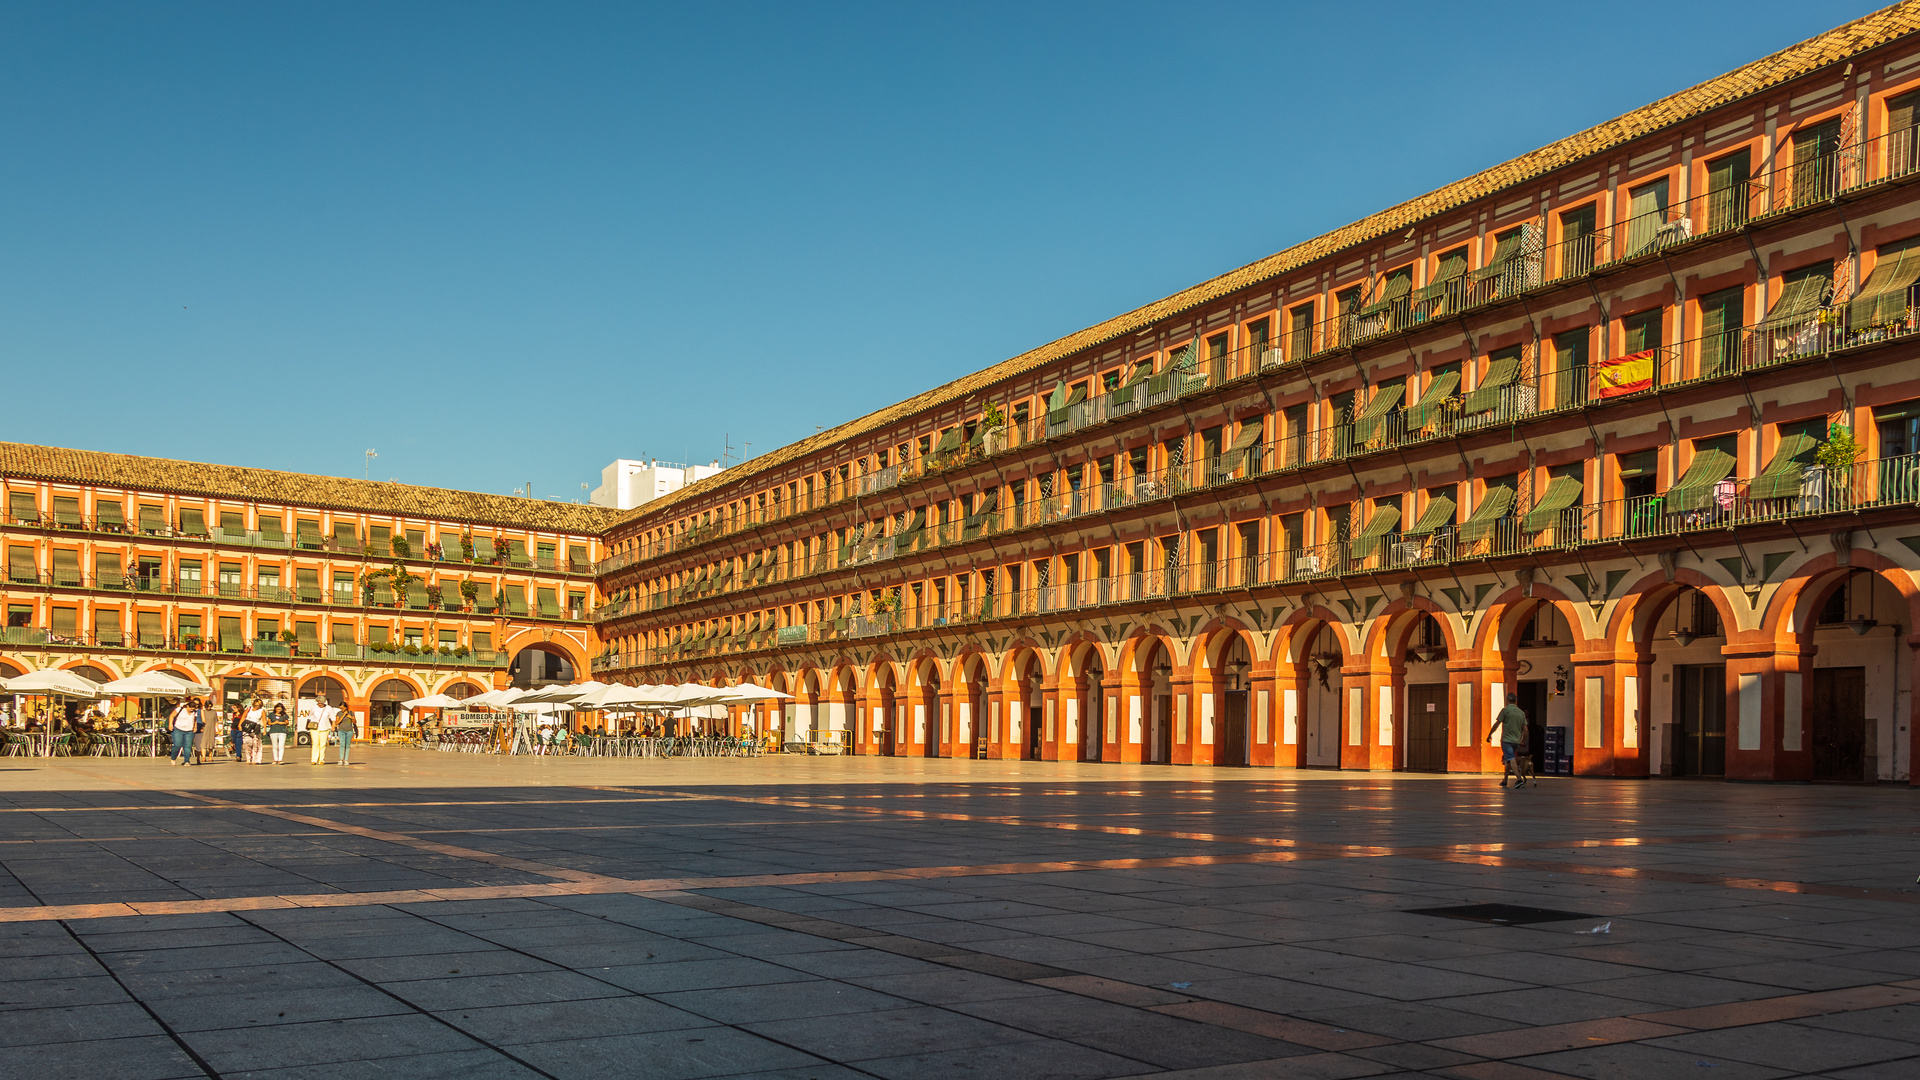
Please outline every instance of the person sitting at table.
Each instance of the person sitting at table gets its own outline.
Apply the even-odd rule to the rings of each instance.
[[[73,734],[71,752],[77,755],[89,755],[101,737],[92,720],[94,714],[89,710],[80,713],[67,723]]]

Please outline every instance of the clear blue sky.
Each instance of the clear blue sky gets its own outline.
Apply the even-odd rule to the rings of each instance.
[[[616,456],[705,461],[750,442],[755,455],[1149,301],[1707,78],[1873,9],[1801,2],[1333,4],[492,4],[13,4],[0,22],[0,326],[7,439],[353,476],[373,446],[375,478],[573,499]]]

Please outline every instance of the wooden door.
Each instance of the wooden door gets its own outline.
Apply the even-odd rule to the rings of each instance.
[[[1447,733],[1449,729],[1448,683],[1410,685],[1406,687],[1407,703],[1406,770],[1442,772],[1447,770]]]
[[[1248,747],[1248,706],[1249,690],[1226,691],[1222,695],[1222,705],[1220,739],[1215,764],[1222,765],[1245,765],[1249,764]]]
[[[1338,767],[1340,763],[1342,723],[1342,695],[1337,684],[1323,687],[1310,682],[1303,694],[1305,699],[1307,752],[1305,761],[1308,766]]]
[[[1812,700],[1809,720],[1813,754],[1813,779],[1817,781],[1858,782],[1868,779],[1866,766],[1869,749],[1864,711],[1864,667],[1846,668],[1816,668],[1812,673]]]
[[[1675,704],[1674,712],[1675,776],[1725,776],[1726,679],[1724,665],[1676,665],[1674,669]]]

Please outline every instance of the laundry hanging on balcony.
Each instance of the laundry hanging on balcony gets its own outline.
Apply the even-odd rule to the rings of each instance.
[[[1653,385],[1655,350],[1648,350],[1623,356],[1601,360],[1594,367],[1595,397],[1603,399],[1640,393],[1651,389]]]
[[[1697,454],[1680,480],[1665,493],[1664,509],[1669,512],[1689,512],[1704,511],[1716,504],[1715,488],[1733,469],[1736,460],[1730,453],[1716,449],[1706,449]]]
[[[1580,477],[1562,476],[1553,479],[1542,497],[1524,518],[1524,529],[1529,532],[1538,532],[1557,524],[1562,512],[1580,502],[1584,494],[1584,482]]]
[[[1406,412],[1405,421],[1409,431],[1418,431],[1441,420],[1440,408],[1443,402],[1452,396],[1460,381],[1460,372],[1450,371],[1433,377],[1426,391]]]
[[[1848,325],[1855,330],[1898,323],[1905,320],[1909,308],[1912,287],[1920,280],[1920,237],[1879,247],[1874,269],[1848,306]]]
[[[1802,493],[1805,467],[1812,462],[1819,441],[1811,434],[1795,433],[1782,437],[1770,462],[1749,484],[1749,498],[1754,499],[1773,499],[1797,497]]]
[[[1399,403],[1405,390],[1405,383],[1395,382],[1378,388],[1372,398],[1356,418],[1354,425],[1354,438],[1357,443],[1368,443],[1381,438],[1383,421],[1394,406]]]
[[[1392,531],[1400,522],[1401,513],[1399,509],[1391,506],[1377,507],[1367,525],[1350,540],[1349,552],[1352,558],[1366,558],[1373,554],[1380,539]]]
[[[1459,533],[1463,541],[1472,542],[1490,537],[1499,521],[1507,515],[1514,501],[1514,489],[1503,486],[1486,488],[1480,505],[1460,528]]]
[[[1408,538],[1428,536],[1451,524],[1453,520],[1456,507],[1455,502],[1452,498],[1442,496],[1430,498],[1426,509],[1412,527],[1403,531],[1402,535]]]
[[[1470,414],[1491,411],[1499,407],[1502,399],[1501,392],[1514,383],[1520,375],[1522,358],[1516,349],[1513,355],[1491,358],[1486,374],[1474,390],[1467,395],[1463,404],[1463,411]]]

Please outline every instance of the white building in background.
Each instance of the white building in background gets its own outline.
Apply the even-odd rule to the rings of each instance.
[[[590,502],[595,505],[623,510],[630,509],[722,471],[718,461],[705,466],[664,463],[654,460],[618,459],[602,469],[602,485],[590,493]]]

